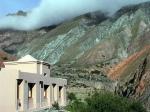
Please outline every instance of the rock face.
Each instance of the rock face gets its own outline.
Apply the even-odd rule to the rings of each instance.
[[[78,97],[82,99],[88,96],[89,94],[90,93],[98,89],[99,90],[107,90],[112,92],[115,91],[116,83],[117,85],[116,81],[113,81],[107,78],[100,70],[95,68],[91,69],[91,66],[90,68],[78,67],[73,67],[69,65],[64,65],[60,66],[53,66],[53,68],[51,70],[52,78],[53,76],[56,77],[63,78],[67,79],[68,85],[68,92],[72,92],[76,94]]]
[[[9,54],[1,50],[0,51],[0,62],[5,61],[12,61],[16,60],[16,57],[12,56]]]
[[[35,37],[42,36],[44,32],[45,33],[44,29],[42,32],[42,30],[38,31],[23,31],[7,30],[0,30],[0,48],[5,51],[13,55],[14,53],[15,55],[19,52],[18,50],[21,46],[25,46],[23,47],[27,46],[27,43],[31,42]]]
[[[130,98],[134,98],[139,100],[144,103],[146,107],[150,109],[150,101],[149,103],[150,95],[150,90],[149,92],[150,84],[150,50],[150,46],[146,46],[144,49],[139,52],[137,52],[134,54],[130,56],[130,57],[123,61],[119,64],[113,69],[110,71],[109,76],[111,78],[118,81],[118,85],[116,89],[116,93],[122,96]]]

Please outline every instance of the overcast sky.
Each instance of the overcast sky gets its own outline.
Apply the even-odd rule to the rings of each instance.
[[[104,12],[108,12],[110,15],[114,14],[117,10],[124,6],[129,5],[137,4],[142,2],[149,1],[150,1],[150,0],[0,0],[0,29],[5,29],[10,28],[18,30],[31,30],[39,28],[45,26],[47,26],[60,23],[61,22],[86,13],[95,11],[100,10]],[[9,13],[13,13],[18,11],[19,10],[30,11],[30,12],[27,17],[22,17],[12,16],[14,17],[8,16],[6,18],[5,14],[6,15]]]

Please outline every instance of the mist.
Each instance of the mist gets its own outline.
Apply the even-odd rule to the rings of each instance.
[[[40,5],[32,9],[31,10],[28,14],[27,16],[8,16],[0,17],[0,29],[6,29],[25,30],[32,30],[40,28],[44,26],[48,26],[60,23],[64,21],[89,12],[93,12],[99,10],[103,11],[101,12],[106,12],[110,15],[112,15],[118,10],[122,7],[128,5],[138,4],[143,2],[150,1],[150,0],[41,0],[41,1]]]

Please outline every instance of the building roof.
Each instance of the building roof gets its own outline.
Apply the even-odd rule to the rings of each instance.
[[[30,55],[27,55],[23,57],[18,60],[17,62],[35,62],[39,61]]]

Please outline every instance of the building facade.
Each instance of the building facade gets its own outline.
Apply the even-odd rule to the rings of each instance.
[[[51,68],[50,64],[37,60],[31,56],[29,55],[28,55],[16,61],[8,62],[4,62],[5,68],[2,68],[0,72],[0,111],[3,112],[27,112],[39,110],[47,108],[50,108],[54,102],[56,102],[61,106],[66,106],[66,89],[67,81],[66,79],[56,78],[52,78],[50,72],[50,68]]]

